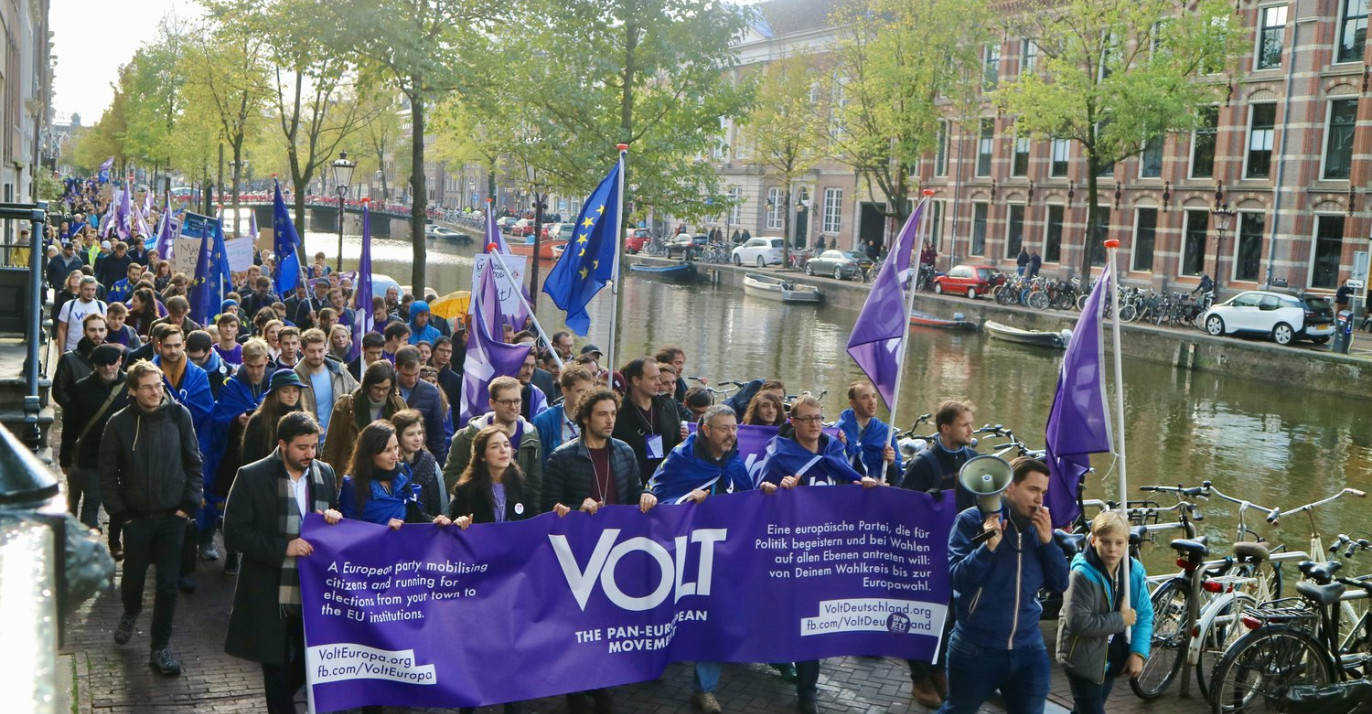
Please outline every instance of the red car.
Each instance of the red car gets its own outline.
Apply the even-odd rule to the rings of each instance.
[[[642,251],[651,241],[651,236],[648,229],[640,228],[632,230],[626,239],[626,248],[629,253],[636,254]]]
[[[979,295],[989,294],[995,283],[996,267],[989,265],[975,265],[961,264],[952,268],[945,274],[934,277],[934,291],[939,294],[951,293],[956,294],[964,294],[970,299],[975,299]]]

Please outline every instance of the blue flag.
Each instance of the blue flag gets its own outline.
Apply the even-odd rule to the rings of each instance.
[[[1053,402],[1045,429],[1046,459],[1051,477],[1045,503],[1049,507],[1054,527],[1062,527],[1080,515],[1077,497],[1079,485],[1090,468],[1089,454],[1113,451],[1113,442],[1107,408],[1104,382],[1103,299],[1113,288],[1107,270],[1090,294],[1066,349]]]
[[[615,276],[621,191],[621,162],[616,162],[615,166],[586,201],[574,225],[574,239],[566,245],[562,255],[548,276],[542,288],[559,308],[566,310],[566,325],[580,336],[588,335],[591,321],[585,308],[598,292]]]
[[[110,170],[114,162],[114,157],[112,156],[100,165],[98,176],[99,183],[107,183],[110,179]]]
[[[202,239],[196,266],[195,277],[191,292],[191,318],[203,325],[209,324],[219,313],[225,296],[225,286],[231,282],[221,221],[210,221],[211,234]]]
[[[297,251],[300,241],[283,198],[279,181],[274,181],[274,250],[277,259],[275,277],[275,288],[277,295],[284,297],[294,290],[300,279],[300,265]]]
[[[350,326],[352,330],[353,355],[362,355],[362,336],[373,328],[374,324],[372,301],[373,301],[372,279],[371,238],[369,214],[370,199],[363,199],[362,239],[360,259],[355,282],[356,287],[354,308],[356,324]]]
[[[895,384],[904,354],[905,339],[909,332],[904,286],[910,270],[911,260],[924,207],[927,202],[921,200],[905,224],[881,268],[856,321],[847,346],[848,353],[873,383],[886,405],[890,408],[895,397]]]

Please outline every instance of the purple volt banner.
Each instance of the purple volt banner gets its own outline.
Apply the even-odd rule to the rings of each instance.
[[[954,500],[901,489],[834,486],[716,496],[700,504],[655,507],[647,515],[630,506],[607,506],[595,514],[544,515],[525,521],[458,528],[408,524],[399,529],[349,520],[329,527],[318,514],[307,516],[301,535],[315,547],[311,556],[299,558],[311,700],[317,712],[371,705],[418,707],[481,706],[656,679],[669,663],[680,661],[777,662],[855,655],[930,659],[938,647],[949,598],[946,545],[955,510]]]

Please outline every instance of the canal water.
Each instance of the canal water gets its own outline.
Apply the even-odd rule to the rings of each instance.
[[[1349,486],[1372,491],[1372,414],[1357,402],[1284,384],[1178,370],[1162,365],[1126,359],[1124,363],[1127,454],[1131,498],[1138,497],[1137,486],[1148,484],[1196,485],[1207,478],[1222,490],[1266,507],[1293,508]],[[846,405],[846,385],[861,374],[844,350],[857,312],[828,306],[784,305],[743,295],[740,289],[676,285],[631,276],[626,279],[617,362],[669,343],[680,344],[687,352],[686,373],[719,380],[781,379],[790,391],[824,392],[825,417],[833,420]],[[897,422],[903,429],[946,398],[968,399],[976,406],[975,424],[1004,424],[1032,446],[1041,448],[1062,352],[994,341],[979,333],[955,333],[914,328],[911,336]],[[430,241],[426,282],[440,293],[470,288],[473,247]],[[1371,532],[1372,500],[1346,498],[1318,512],[1316,522],[1329,543],[1337,533]],[[374,240],[374,269],[407,284],[410,276],[410,245],[404,241]],[[1249,525],[1270,539],[1297,550],[1306,550],[1310,523],[1304,515],[1269,527],[1259,514],[1250,513]],[[1236,507],[1213,498],[1202,504],[1201,532],[1226,545],[1233,541]],[[1097,472],[1088,485],[1087,497],[1115,497],[1117,477],[1112,457],[1103,454],[1092,460]],[[606,348],[607,303],[592,304],[592,342]],[[337,235],[306,233],[307,249],[335,254]],[[537,311],[547,330],[561,329],[561,314],[544,296]],[[345,243],[345,270],[355,267],[359,239],[350,236]],[[1172,560],[1156,546],[1148,560],[1151,569]],[[1348,564],[1356,573],[1372,569],[1372,554],[1367,565]]]

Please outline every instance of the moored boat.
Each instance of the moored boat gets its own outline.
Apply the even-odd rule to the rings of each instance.
[[[566,245],[567,241],[542,241],[539,246],[539,258],[545,260],[552,260],[557,257],[554,252],[555,248]],[[534,247],[532,243],[511,243],[509,246],[511,253],[515,255],[532,256]]]
[[[911,311],[909,320],[911,325],[915,326],[939,329],[961,330],[974,331],[977,326],[975,322],[968,321],[962,313],[955,313],[952,319],[942,318],[919,311]]]
[[[698,278],[698,271],[694,262],[682,262],[676,264],[663,266],[640,264],[634,264],[629,267],[630,272],[646,277],[653,277],[676,282],[695,282]]]
[[[822,294],[817,286],[798,284],[793,281],[757,273],[745,273],[743,284],[745,294],[786,303],[805,303],[816,304],[822,302]]]
[[[1059,332],[1047,332],[1035,330],[1024,330],[992,321],[986,321],[984,325],[987,331],[992,337],[1007,341],[1023,344],[1056,348],[1065,348],[1071,336],[1071,331],[1066,329]]]

